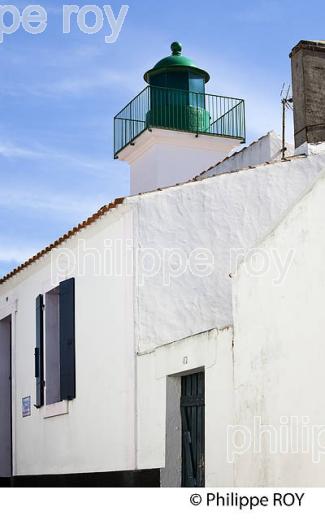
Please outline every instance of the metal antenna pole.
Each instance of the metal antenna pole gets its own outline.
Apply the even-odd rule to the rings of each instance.
[[[285,86],[285,82],[283,84],[280,96],[281,96],[282,110],[282,140],[281,159],[284,160],[286,159],[285,153],[287,149],[286,146],[286,109],[288,108],[292,108],[292,104],[293,100],[289,95],[290,89],[290,84],[284,97],[282,97],[284,90]]]
[[[286,126],[286,102],[284,98],[281,100],[282,106],[282,147],[281,154],[282,152],[281,159],[284,160],[285,160],[285,153],[287,149],[286,146],[286,140],[285,136]]]

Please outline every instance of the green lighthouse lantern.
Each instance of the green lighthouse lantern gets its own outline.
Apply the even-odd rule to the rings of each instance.
[[[212,149],[232,149],[236,142],[245,142],[245,111],[243,99],[206,93],[206,84],[210,78],[209,73],[200,68],[189,58],[182,55],[182,45],[178,42],[173,42],[171,46],[171,55],[161,60],[151,69],[146,72],[144,76],[147,86],[126,105],[114,118],[114,158],[128,157],[132,155],[132,148],[136,158],[143,143],[151,147],[160,139],[165,140],[171,139],[173,146],[177,145],[181,150],[180,142],[187,140],[190,144],[185,147],[185,156],[189,147],[196,147],[200,141],[202,155],[211,145]],[[200,135],[201,139],[195,139]]]
[[[150,108],[146,117],[148,126],[166,128],[192,132],[209,132],[211,121],[210,115],[206,108],[205,84],[209,81],[210,77],[207,72],[197,67],[192,60],[182,55],[182,46],[178,41],[171,44],[172,54],[158,62],[152,69],[145,73],[144,78],[146,82],[150,85],[150,100],[149,104]]]

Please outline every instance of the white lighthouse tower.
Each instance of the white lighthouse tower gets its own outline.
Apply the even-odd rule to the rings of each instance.
[[[232,150],[245,140],[245,113],[244,100],[208,94],[205,91],[205,85],[210,79],[209,74],[195,65],[191,59],[182,56],[182,45],[175,41],[171,46],[172,55],[159,61],[152,69],[145,73],[144,78],[149,85],[129,103],[114,119],[114,158],[128,162],[131,172],[131,194],[136,194],[184,182],[221,160]]]

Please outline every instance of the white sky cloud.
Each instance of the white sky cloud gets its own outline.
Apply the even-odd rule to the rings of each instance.
[[[73,164],[75,166],[87,171],[89,175],[103,178],[103,176],[107,177],[109,171],[112,165],[113,161],[108,158],[107,160],[101,160],[93,157],[89,157],[76,153],[71,153],[64,151],[56,150],[41,144],[21,146],[8,141],[0,141],[0,157],[9,158],[26,159],[37,160],[37,159],[49,161],[60,161],[65,163],[65,165]]]
[[[52,212],[61,217],[71,216],[90,215],[94,209],[99,205],[93,197],[87,199],[87,197],[72,199],[70,193],[51,193],[40,189],[36,191],[34,189],[29,191],[24,188],[15,187],[11,189],[0,185],[0,208],[10,209],[14,208],[17,212],[22,209],[35,211],[39,212],[44,210]]]
[[[5,246],[0,244],[0,262],[6,263],[10,263],[12,262],[18,264],[23,262],[35,254],[36,254],[39,249],[39,245],[32,246],[27,243],[23,243],[19,246],[16,239],[14,244],[6,244]],[[1,243],[1,236],[0,241]]]

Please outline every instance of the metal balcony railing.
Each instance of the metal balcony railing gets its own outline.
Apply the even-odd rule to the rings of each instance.
[[[189,132],[197,134],[204,134],[239,139],[241,143],[245,141],[245,107],[243,99],[239,99],[167,88],[148,86],[114,117],[114,157],[117,158],[119,152],[138,137],[141,133],[150,128],[159,128]]]

